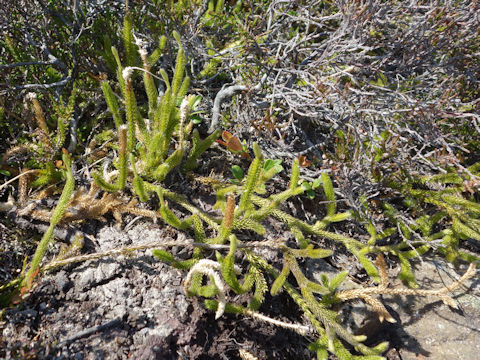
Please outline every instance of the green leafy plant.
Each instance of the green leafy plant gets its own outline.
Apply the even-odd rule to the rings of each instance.
[[[37,247],[29,268],[22,283],[26,292],[31,288],[35,274],[38,272],[38,268],[42,259],[43,259],[45,253],[48,245],[53,237],[53,231],[56,225],[61,219],[66,209],[74,190],[75,183],[73,174],[71,168],[71,160],[67,151],[64,151],[62,158],[66,169],[66,182],[61,195],[51,217],[50,224]]]
[[[415,188],[414,184],[407,184],[405,188],[411,196],[410,206],[414,207],[420,204],[433,205],[437,211],[430,216],[423,216],[418,219],[413,229],[419,231],[423,237],[426,237],[427,243],[433,243],[436,248],[446,256],[447,260],[455,262],[458,258],[469,262],[480,260],[477,256],[459,249],[459,243],[468,239],[480,240],[480,206],[475,196],[475,189],[478,185],[478,179],[480,167],[480,162],[468,167],[465,174],[451,171],[444,174],[420,178],[420,184],[427,187],[427,189]],[[448,225],[438,232],[433,232],[437,224],[445,223],[446,218]],[[441,239],[441,244],[436,246],[435,241]]]
[[[233,183],[238,184],[241,182],[244,176],[243,170],[242,170],[240,166],[236,165],[235,165],[231,168],[234,178],[232,181]]]
[[[194,130],[192,135],[193,122],[189,121],[189,111],[198,104],[198,97],[192,96],[185,97],[189,83],[189,77],[185,75],[185,56],[178,34],[174,32],[179,48],[173,78],[171,83],[165,70],[160,70],[161,78],[165,82],[166,90],[163,96],[159,96],[151,68],[158,57],[148,57],[146,51],[140,45],[139,52],[143,62],[143,68],[129,67],[123,68],[116,49],[112,47],[112,52],[117,62],[117,77],[125,105],[125,119],[122,118],[119,104],[109,83],[103,81],[102,88],[119,134],[119,152],[116,164],[118,171],[116,183],[109,183],[99,172],[93,175],[94,179],[101,188],[108,191],[116,191],[121,190],[125,187],[129,163],[132,168],[133,174],[132,184],[135,192],[142,200],[148,198],[143,181],[163,181],[170,171],[184,161],[183,170],[192,170],[196,165],[196,160],[218,137],[220,132],[216,131],[204,140],[200,140],[198,132]],[[143,71],[144,75],[143,79],[144,87],[148,100],[148,122],[143,117],[133,90],[132,73],[137,69]],[[170,153],[170,146],[175,133],[177,138],[177,148]],[[190,138],[192,142],[190,152],[187,152],[187,142]]]
[[[304,181],[303,180],[302,185],[305,189],[306,194],[309,198],[313,200],[316,196],[315,190],[320,187],[321,183],[321,179],[319,178],[312,182]]]
[[[66,182],[57,204],[55,208],[52,212],[49,225],[38,245],[31,261],[27,268],[26,262],[19,277],[1,287],[0,291],[12,289],[7,295],[0,296],[0,301],[2,305],[6,305],[13,301],[19,301],[22,295],[27,294],[31,289],[34,283],[34,280],[40,270],[40,266],[48,247],[53,238],[53,232],[55,227],[61,220],[68,206],[74,191],[75,182],[73,174],[71,169],[72,163],[68,152],[64,149],[62,158],[65,168],[64,173],[66,178]]]

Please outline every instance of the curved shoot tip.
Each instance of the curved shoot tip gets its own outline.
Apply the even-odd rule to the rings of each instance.
[[[170,84],[167,72],[163,69],[159,69],[161,70],[159,72],[167,87],[168,89],[170,86]]]
[[[159,49],[162,50],[165,48],[167,39],[166,36],[162,35],[159,40]]]
[[[62,148],[62,158],[63,162],[65,165],[68,170],[71,166],[71,160],[70,156],[68,152],[65,148]]]
[[[263,160],[263,155],[259,146],[258,143],[254,142],[252,145],[253,150],[256,158]]]
[[[177,31],[174,30],[172,33],[173,36],[177,42],[180,47],[182,47],[180,39],[180,36]]]

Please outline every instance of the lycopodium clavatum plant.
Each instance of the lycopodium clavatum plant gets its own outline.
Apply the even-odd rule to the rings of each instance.
[[[12,301],[16,302],[20,300],[22,295],[28,294],[34,283],[35,278],[40,270],[40,265],[43,259],[49,245],[53,239],[53,234],[55,227],[61,220],[70,202],[74,190],[75,182],[71,167],[72,163],[70,156],[64,148],[62,158],[64,167],[63,174],[66,180],[64,187],[56,205],[51,214],[50,223],[37,246],[36,250],[30,263],[28,265],[25,261],[23,268],[19,277],[1,287],[0,290],[3,291],[10,288],[12,291],[6,295],[0,296],[0,303],[7,304]]]
[[[220,135],[221,131],[216,131],[202,140],[197,130],[193,130],[193,123],[189,118],[190,111],[198,102],[198,97],[186,95],[189,84],[189,77],[185,75],[186,58],[178,35],[175,31],[173,35],[178,45],[178,52],[171,82],[166,71],[161,69],[159,78],[152,73],[152,68],[158,59],[165,44],[165,37],[160,42],[160,47],[149,56],[139,40],[134,45],[143,63],[143,68],[131,66],[123,67],[116,49],[112,46],[111,51],[116,62],[118,87],[121,96],[117,95],[108,81],[102,82],[102,89],[117,131],[118,141],[113,162],[114,170],[108,172],[108,162],[102,171],[92,171],[93,182],[90,187],[90,191],[86,193],[81,189],[74,193],[74,177],[70,168],[71,164],[70,156],[65,149],[62,156],[64,169],[61,162],[54,163],[58,168],[54,168],[57,181],[63,178],[67,180],[57,205],[53,212],[38,211],[33,208],[24,213],[50,223],[48,229],[38,246],[32,261],[18,279],[1,288],[0,291],[19,285],[24,293],[31,288],[48,245],[52,240],[54,227],[62,220],[82,220],[86,218],[94,218],[104,221],[104,214],[110,210],[119,222],[122,213],[127,212],[153,217],[161,216],[170,224],[170,212],[163,201],[164,196],[158,184],[176,167],[185,172],[196,168],[199,156],[213,144]],[[63,113],[59,113],[56,137],[50,134],[38,101],[33,97],[32,99],[42,141],[53,149],[64,143],[66,135],[67,120],[73,108],[73,100],[69,102]],[[110,193],[116,193],[127,188],[142,201],[147,201],[155,192],[160,200],[159,213],[137,208],[133,200],[126,204]],[[144,90],[149,103],[146,109],[137,104],[132,75],[135,71],[142,72]],[[37,180],[45,184],[52,180],[41,172]],[[166,90],[163,94],[159,94],[157,81],[163,81]],[[68,206],[74,206],[82,210],[66,214]],[[99,188],[107,192],[100,198],[95,198]],[[26,193],[25,186],[19,186],[21,193]],[[20,181],[25,180],[27,176],[23,176]]]
[[[112,52],[117,64],[117,74],[118,86],[122,95],[120,104],[109,82],[102,82],[102,88],[118,132],[118,154],[114,164],[117,170],[102,173],[97,172],[92,176],[100,188],[107,191],[122,191],[129,182],[134,192],[143,201],[149,198],[149,188],[144,182],[161,182],[176,167],[182,164],[181,169],[185,171],[194,169],[198,158],[220,136],[220,131],[216,131],[201,141],[198,131],[193,129],[193,123],[189,118],[190,110],[198,103],[198,97],[186,95],[190,80],[185,74],[186,57],[178,33],[172,33],[178,44],[178,52],[172,81],[166,71],[161,69],[159,78],[152,73],[152,68],[159,57],[154,53],[149,57],[141,41],[137,39],[138,51],[143,63],[143,68],[131,66],[123,68],[116,49],[112,47]],[[148,108],[144,114],[138,104],[134,89],[132,76],[135,71],[142,72],[144,89],[148,100]],[[166,89],[163,95],[158,93],[158,80],[162,80]],[[166,41],[162,40],[159,46],[164,47]]]
[[[186,202],[184,198],[158,186],[152,187],[160,196],[162,217],[171,225],[182,230],[192,229],[195,237],[195,249],[190,259],[178,260],[167,250],[154,250],[154,254],[161,260],[179,269],[188,270],[184,284],[186,293],[190,296],[200,296],[205,298],[205,306],[214,311],[216,320],[228,313],[243,314],[294,330],[301,334],[314,334],[318,338],[308,347],[317,353],[318,359],[327,359],[329,352],[342,359],[381,359],[381,353],[387,349],[388,344],[384,342],[372,347],[364,346],[365,336],[351,334],[339,322],[332,305],[355,299],[361,299],[378,313],[380,321],[396,322],[376,296],[382,294],[409,294],[419,296],[435,296],[451,306],[456,306],[447,293],[475,273],[473,264],[458,282],[439,290],[428,290],[401,288],[388,288],[389,281],[382,252],[396,253],[386,248],[377,248],[354,239],[328,230],[328,225],[351,219],[351,212],[338,212],[336,197],[330,177],[324,172],[316,183],[322,187],[326,203],[326,212],[324,218],[311,224],[290,215],[282,209],[282,204],[290,198],[302,194],[307,190],[300,178],[300,166],[297,159],[293,162],[289,188],[279,193],[267,196],[265,184],[283,169],[278,161],[265,160],[258,146],[255,142],[253,148],[255,155],[246,174],[238,166],[233,168],[234,182],[226,183],[210,178],[198,178],[205,183],[213,185],[217,195],[216,209],[222,211],[222,216],[218,217],[202,212]],[[341,290],[341,284],[348,274],[345,270],[330,279],[323,273],[321,284],[308,279],[301,267],[301,259],[316,259],[332,256],[332,250],[316,247],[309,237],[320,238],[337,243],[356,257],[376,286],[351,290]],[[258,312],[265,299],[267,290],[274,296],[283,290],[294,300],[310,321],[310,326],[282,322],[268,317]],[[282,223],[291,232],[297,241],[296,246],[287,245],[284,240],[254,241],[242,234],[243,230],[249,230],[261,239],[267,232],[263,223],[268,217]],[[277,249],[283,261],[283,267],[279,269],[269,263],[256,251],[264,246]],[[166,207],[165,197],[175,202],[191,213],[190,217],[181,220]],[[232,295],[249,294],[244,303],[231,303]],[[213,236],[206,237],[206,227],[214,230]],[[215,261],[208,255],[210,250],[215,250]],[[353,348],[362,355],[354,355],[349,348]],[[377,256],[374,262],[371,255]]]

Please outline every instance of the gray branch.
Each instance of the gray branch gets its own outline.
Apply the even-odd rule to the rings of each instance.
[[[26,62],[21,62],[10,64],[4,65],[0,65],[0,70],[7,69],[24,66],[39,65],[50,65],[54,64],[54,61],[24,61]]]
[[[243,85],[233,85],[228,87],[221,89],[217,94],[214,101],[214,105],[212,111],[212,118],[210,126],[208,131],[211,133],[217,128],[219,122],[220,114],[220,107],[223,101],[227,98],[232,97],[235,93],[248,90],[248,88]]]
[[[33,89],[41,88],[46,89],[57,87],[65,86],[68,82],[72,80],[70,76],[67,77],[57,82],[48,84],[27,84],[14,87],[14,90]]]
[[[211,133],[217,128],[219,122],[220,114],[220,109],[221,105],[225,99],[231,97],[236,93],[249,90],[249,87],[242,85],[234,85],[222,88],[217,94],[214,101],[214,105],[212,111],[212,118],[208,132]],[[263,84],[267,77],[266,73],[260,81],[256,86],[251,89],[257,91],[258,91],[262,88]]]

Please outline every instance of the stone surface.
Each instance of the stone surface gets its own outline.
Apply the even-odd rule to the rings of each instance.
[[[396,324],[380,323],[375,313],[361,301],[355,301],[342,305],[340,312],[342,321],[352,332],[368,335],[368,343],[374,344],[387,339],[393,348],[397,349],[398,354],[391,354],[392,360],[399,356],[404,360],[416,360],[425,358],[443,360],[455,359],[470,360],[475,360],[479,358],[480,350],[480,282],[477,275],[450,294],[458,304],[458,310],[449,307],[436,297],[428,296],[397,296],[386,295],[382,296],[382,301],[397,322]],[[465,264],[459,269],[454,269],[452,265],[440,259],[432,259],[426,258],[416,264],[415,272],[420,288],[431,289],[439,289],[455,282],[466,270]],[[331,278],[339,271],[322,259],[307,260],[306,268],[311,279],[319,282],[322,272]],[[355,282],[348,278],[341,285],[340,289],[350,289],[360,287]],[[399,280],[391,282],[390,287],[403,287]],[[391,274],[393,279],[398,269]]]
[[[272,325],[255,322],[248,318],[225,314],[220,320],[214,320],[214,313],[205,310],[199,299],[186,297],[183,287],[183,280],[186,273],[164,265],[153,256],[151,250],[144,250],[128,256],[109,257],[70,266],[57,272],[47,273],[28,299],[15,308],[7,310],[4,317],[5,323],[1,328],[2,343],[6,345],[6,359],[31,357],[56,360],[65,359],[210,359],[238,358],[238,349],[246,347],[265,360],[274,349],[282,349],[275,358],[284,359],[311,359],[313,354],[306,351],[307,341],[291,331],[276,328]],[[113,227],[104,227],[97,233],[94,251],[98,252],[130,245],[152,242],[162,238],[171,239],[172,231],[167,227],[155,227],[148,223],[140,223],[127,231],[121,231]],[[186,240],[182,234],[177,239]]]
[[[409,345],[399,350],[403,360],[416,360],[422,357],[441,360],[456,359],[474,360],[479,358],[480,350],[480,285],[478,276],[469,280],[466,285],[454,291],[452,295],[458,305],[458,310],[452,309],[436,298],[430,297],[388,297],[384,300],[400,315],[402,330],[399,334],[401,341]],[[458,279],[466,270],[464,266],[457,271],[449,264],[439,260],[427,259],[417,265],[416,273],[418,277],[419,284],[427,288],[440,288],[449,285]]]

